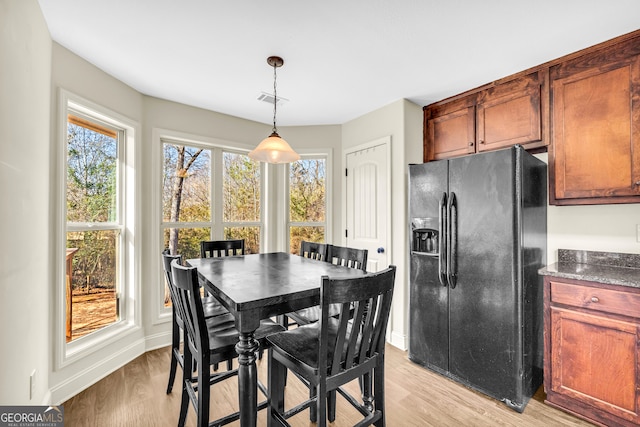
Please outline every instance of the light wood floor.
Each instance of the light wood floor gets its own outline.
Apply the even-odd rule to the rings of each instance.
[[[515,412],[502,403],[473,391],[408,361],[407,353],[388,345],[386,355],[386,393],[387,425],[391,427],[425,426],[442,427],[477,426],[592,426],[586,422],[543,404],[544,394],[541,388],[522,414]],[[181,390],[179,383],[182,374],[179,368],[173,394],[165,394],[168,377],[170,351],[167,347],[146,353],[64,403],[65,427],[80,426],[145,426],[172,427],[177,425]],[[237,407],[236,378],[212,387],[212,417],[218,417]],[[337,418],[334,427],[352,426],[357,420],[358,414],[339,396]],[[287,405],[297,403],[305,397],[306,391],[294,377],[290,376],[285,397]],[[289,420],[294,426],[310,426],[308,410]],[[259,364],[259,378],[266,383],[266,356]],[[195,413],[191,407],[187,420],[187,426],[195,426]],[[265,411],[260,411],[257,425],[266,426]],[[357,384],[353,384],[352,391],[357,392]],[[238,422],[229,425],[239,426]]]

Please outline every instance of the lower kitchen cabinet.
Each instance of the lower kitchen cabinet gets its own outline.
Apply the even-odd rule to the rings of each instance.
[[[595,282],[567,279],[547,276],[545,280],[544,301],[544,331],[545,343],[544,382],[547,403],[595,423],[608,426],[631,426],[640,424],[639,362],[640,330],[640,288],[608,285]]]

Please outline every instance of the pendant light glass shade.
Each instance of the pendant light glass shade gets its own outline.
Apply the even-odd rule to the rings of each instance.
[[[278,135],[276,124],[277,92],[276,79],[276,69],[282,66],[284,62],[280,57],[273,56],[266,59],[267,63],[274,67],[274,94],[273,127],[271,135],[262,141],[255,149],[248,153],[249,157],[254,160],[270,163],[288,163],[299,160],[300,156],[293,150],[287,142]]]
[[[300,159],[300,155],[295,152],[286,141],[279,136],[277,132],[273,132],[270,136],[266,138],[253,150],[247,155],[254,160],[270,163],[288,163],[296,161]]]

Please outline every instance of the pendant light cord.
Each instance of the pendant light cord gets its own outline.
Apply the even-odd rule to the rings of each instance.
[[[277,102],[277,87],[276,83],[277,75],[276,69],[277,71],[277,66],[274,62],[274,83],[273,87],[274,91],[274,104],[273,123],[273,127],[272,131],[277,134],[276,120]]]

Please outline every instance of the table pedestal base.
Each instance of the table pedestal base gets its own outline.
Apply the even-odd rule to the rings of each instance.
[[[253,333],[241,333],[236,349],[239,364],[238,373],[238,384],[240,408],[240,423],[242,427],[255,427],[257,423],[257,380],[256,353],[259,348],[259,344],[255,339]]]

